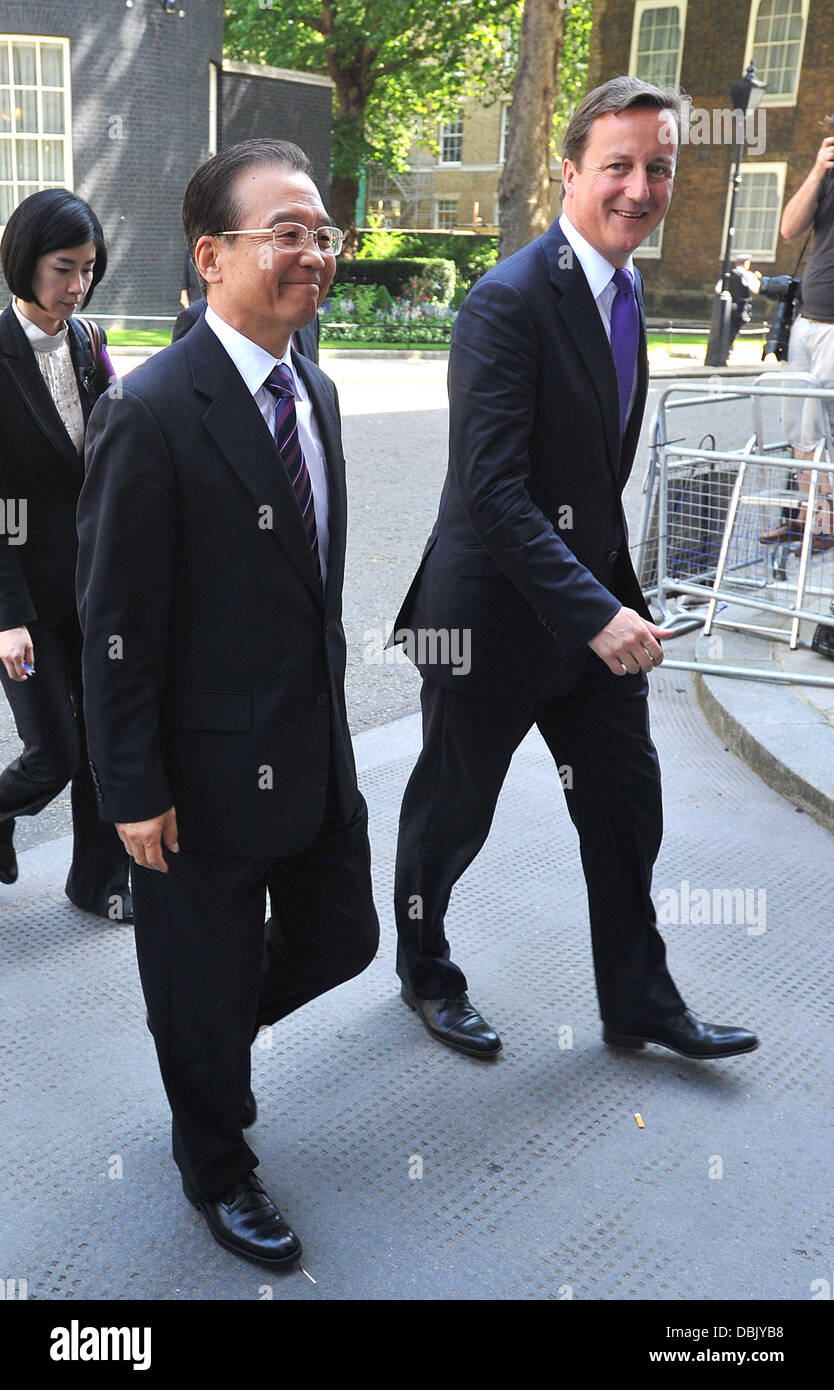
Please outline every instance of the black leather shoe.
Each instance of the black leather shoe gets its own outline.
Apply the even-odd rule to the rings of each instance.
[[[0,883],[11,884],[18,879],[18,864],[13,843],[14,819],[0,830],[0,879]]]
[[[442,999],[417,999],[403,986],[401,990],[402,998],[409,1008],[417,1012],[428,1032],[441,1043],[466,1055],[482,1059],[494,1058],[501,1051],[502,1045],[499,1036],[473,1006],[465,993]]]
[[[648,1042],[658,1044],[688,1058],[719,1058],[753,1051],[760,1045],[756,1034],[741,1028],[707,1023],[697,1018],[687,1009],[681,1013],[649,1025],[644,1029],[623,1031],[608,1023],[603,1024],[603,1040],[608,1046],[629,1049],[640,1049]]]
[[[297,1263],[302,1251],[300,1240],[286,1223],[253,1171],[241,1177],[221,1198],[208,1200],[197,1197],[184,1185],[185,1195],[205,1217],[211,1233],[221,1246],[251,1261],[273,1268],[285,1268]]]

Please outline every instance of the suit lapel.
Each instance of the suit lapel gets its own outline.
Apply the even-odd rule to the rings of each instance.
[[[547,261],[551,281],[559,292],[558,311],[584,365],[598,400],[608,451],[608,463],[616,480],[619,474],[621,447],[618,386],[612,353],[598,309],[584,273],[570,245],[564,238],[557,220],[542,238],[540,244]]]
[[[205,320],[201,318],[185,337],[184,344],[191,361],[194,386],[209,402],[203,418],[203,423],[226,461],[259,510],[259,515],[272,524],[266,525],[318,602],[322,603],[322,592],[307,534],[291,484],[264,419],[236,367]]]
[[[18,392],[37,426],[76,477],[83,472],[83,464],[63,423],[35,359],[35,356],[10,304],[0,316],[0,352],[2,356],[2,365]]]
[[[323,386],[319,369],[302,355],[294,351],[293,360],[311,399],[324,451],[328,490],[328,546],[327,577],[325,585],[325,601],[328,609],[341,592],[344,570],[346,538],[346,485],[342,459],[341,434],[338,415],[330,396]]]
[[[551,281],[560,293],[558,312],[587,370],[599,402],[608,451],[609,465],[618,484],[630,471],[639,436],[646,396],[648,379],[645,322],[642,298],[642,283],[639,273],[635,274],[635,289],[639,310],[640,328],[635,399],[624,438],[620,435],[619,390],[612,351],[596,304],[584,273],[570,245],[562,235],[557,221],[551,228],[541,239],[541,247],[547,261]]]

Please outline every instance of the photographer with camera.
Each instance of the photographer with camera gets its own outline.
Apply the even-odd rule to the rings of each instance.
[[[801,284],[801,305],[790,332],[787,362],[793,371],[813,373],[824,387],[834,388],[834,117],[825,117],[827,131],[810,172],[784,209],[780,229],[785,240],[793,240],[813,230],[813,241]],[[834,402],[784,400],[782,426],[796,458],[812,459],[815,447],[826,432],[824,409],[828,410],[828,431],[834,435]],[[814,553],[834,546],[832,518],[831,474],[821,475],[817,514],[814,519],[812,545]],[[806,516],[805,506],[759,538],[765,544],[792,540],[801,542]],[[808,472],[797,473],[798,490],[807,497],[811,479]]]

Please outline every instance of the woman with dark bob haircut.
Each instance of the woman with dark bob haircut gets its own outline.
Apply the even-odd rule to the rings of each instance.
[[[3,272],[13,298],[0,316],[0,680],[24,749],[0,774],[0,884],[11,884],[19,877],[13,838],[16,816],[37,814],[71,781],[73,855],[65,892],[75,906],[116,921],[131,918],[127,858],[114,826],[100,822],[87,755],[82,713],[81,666],[82,636],[75,605],[76,507],[83,479],[83,438],[90,410],[113,376],[99,327],[72,315],[89,301],[106,268],[107,253],[100,221],[85,201],[65,189],[47,189],[27,197],[11,214],[0,245]]]

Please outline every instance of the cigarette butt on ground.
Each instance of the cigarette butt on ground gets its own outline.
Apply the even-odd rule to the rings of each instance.
[[[634,1117],[638,1127],[641,1129],[645,1129],[645,1124],[642,1117],[639,1113],[635,1113]]]

